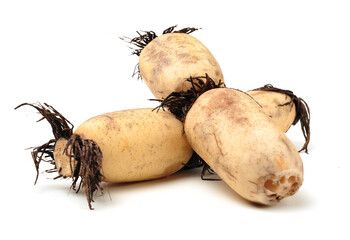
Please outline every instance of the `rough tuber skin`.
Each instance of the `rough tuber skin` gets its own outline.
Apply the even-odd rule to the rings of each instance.
[[[268,84],[263,87],[253,90],[246,92],[255,99],[259,103],[263,110],[272,120],[283,132],[287,132],[292,125],[296,125],[299,121],[300,123],[301,129],[305,139],[305,142],[303,146],[298,152],[304,151],[308,154],[308,147],[310,140],[311,133],[310,130],[310,110],[308,105],[305,100],[301,98],[296,96],[292,91],[278,88],[274,87],[270,84]]]
[[[189,27],[178,30],[176,25],[168,28],[163,31],[162,35],[158,36],[154,31],[147,31],[137,32],[139,35],[133,38],[125,37],[120,38],[133,46],[133,50],[132,54],[139,56],[138,70],[133,75],[137,75],[143,79],[150,90],[157,99],[163,99],[173,92],[184,91],[192,87],[186,80],[187,76],[198,77],[207,74],[217,83],[224,83],[224,77],[221,69],[216,59],[204,44],[197,39],[189,34],[199,29],[197,28]]]
[[[296,110],[295,105],[291,98],[283,93],[263,91],[255,90],[257,91],[248,91],[247,93],[255,99],[262,107],[265,113],[270,116],[272,120],[283,132],[287,132],[292,125],[296,116]]]
[[[189,34],[179,33],[169,33],[160,36],[151,41],[141,52],[139,59],[139,70],[143,80],[156,98],[158,99],[162,99],[168,96],[171,92],[184,91],[191,87],[189,83],[185,81],[187,76],[201,76],[206,73],[211,76],[213,80],[217,83],[221,80],[221,82],[224,82],[224,77],[218,62],[209,50],[197,39]]]
[[[199,96],[187,114],[185,121],[185,133],[190,144],[196,153],[235,191],[244,198],[250,201],[265,205],[271,205],[295,193],[303,183],[303,164],[298,152],[294,146],[282,131],[276,126],[268,115],[263,112],[260,105],[247,94],[237,90],[224,88],[211,89]]]
[[[74,126],[55,109],[47,104],[34,104],[24,103],[14,109],[24,106],[32,106],[43,116],[39,121],[46,119],[52,127],[54,138],[43,144],[32,149],[32,156],[37,173],[36,184],[39,173],[39,167],[42,161],[52,164],[54,168],[45,171],[50,173],[57,172],[58,176],[54,178],[72,178],[71,188],[77,192],[82,188],[85,192],[90,210],[94,195],[99,189],[102,193],[101,181],[115,183],[149,180],[164,177],[176,172],[185,166],[194,152],[189,144],[183,131],[183,124],[171,113],[167,111],[154,111],[150,108],[126,110],[102,114],[85,121],[73,132]]]
[[[59,175],[63,177],[73,177],[73,174],[76,168],[77,163],[74,158],[70,158],[70,156],[65,153],[65,149],[67,145],[68,141],[68,140],[64,138],[59,138],[56,142],[53,154],[55,161],[55,163],[56,169]]]
[[[133,109],[103,114],[92,118],[81,124],[73,133],[85,139],[94,139],[100,148],[103,155],[101,170],[103,177],[103,181],[112,183],[140,181],[153,179],[167,176],[181,169],[187,162],[190,158],[193,152],[187,141],[186,137],[183,133],[181,122],[174,117],[170,112],[163,111],[157,112],[151,111],[154,109]],[[66,138],[61,138],[56,142],[53,154],[57,172],[63,177],[72,177],[77,165],[74,155],[70,156],[70,146]]]
[[[99,146],[103,154],[102,165],[101,171],[104,177],[104,181],[113,183],[124,182],[130,182],[154,179],[167,176],[176,172],[184,166],[190,158],[193,152],[183,132],[183,125],[174,115],[167,111],[161,111],[157,112],[149,108],[143,109],[135,109],[106,113],[92,118],[86,121],[76,128],[74,133],[79,135],[85,139],[93,139]]]

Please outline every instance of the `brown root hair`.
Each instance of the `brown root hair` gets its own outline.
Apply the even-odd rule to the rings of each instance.
[[[83,188],[88,201],[89,208],[93,210],[91,203],[93,200],[93,195],[98,189],[103,194],[103,189],[100,185],[101,180],[103,179],[103,175],[101,173],[102,158],[102,154],[101,150],[98,145],[94,140],[81,138],[78,134],[74,134],[69,138],[63,153],[70,157],[70,162],[77,161],[77,166],[73,174],[72,179],[73,181],[71,187],[78,193],[81,188]],[[70,150],[68,153],[68,148]]]
[[[132,55],[135,55],[140,56],[142,50],[153,40],[159,36],[153,31],[137,31],[135,32],[139,35],[133,38],[125,37],[120,37],[121,40],[123,40],[137,48],[132,48]],[[170,33],[180,33],[189,34],[199,29],[200,28],[198,28],[189,27],[178,30],[174,30],[177,26],[177,24],[166,29],[162,32],[162,35]]]
[[[185,122],[186,115],[192,106],[199,96],[208,91],[212,89],[225,87],[225,84],[220,80],[216,85],[215,81],[206,74],[205,76],[190,77],[184,81],[191,82],[192,87],[186,91],[173,92],[164,99],[151,99],[151,100],[160,102],[160,105],[153,110],[165,109],[166,108],[177,117],[180,121]]]
[[[299,151],[299,152],[304,151],[308,154],[308,147],[310,140],[310,109],[306,101],[301,98],[296,96],[292,91],[278,88],[275,87],[270,84],[268,84],[264,86],[263,87],[252,90],[253,91],[268,91],[280,93],[284,94],[290,97],[291,101],[281,105],[279,106],[285,106],[294,103],[296,108],[296,116],[292,124],[293,125],[295,125],[300,121],[301,128],[303,135],[305,139],[305,142],[303,146]]]
[[[218,88],[222,88],[226,87],[224,83],[220,80],[216,85],[215,81],[206,74],[205,76],[190,77],[184,81],[191,82],[192,87],[186,91],[173,92],[164,99],[151,99],[151,100],[160,102],[160,105],[153,109],[158,111],[161,109],[165,110],[165,108],[175,115],[175,117],[184,123],[187,114],[190,109],[199,96],[208,91],[212,89]],[[206,162],[195,152],[194,152],[188,163],[180,170],[186,170],[196,168],[203,167],[201,176],[202,180],[215,180],[217,179],[206,178],[207,173],[213,174],[214,172]]]
[[[17,109],[26,105],[34,108],[43,116],[38,121],[45,119],[48,121],[52,128],[54,139],[52,139],[40,146],[31,148],[32,150],[31,154],[33,159],[37,174],[34,184],[36,184],[39,176],[39,166],[42,161],[47,162],[54,166],[54,168],[44,171],[50,173],[56,173],[60,174],[60,169],[56,169],[54,154],[55,144],[59,139],[63,138],[68,140],[63,153],[69,157],[71,166],[73,161],[77,161],[77,165],[72,176],[72,183],[71,188],[78,193],[81,188],[84,189],[87,199],[89,207],[92,211],[92,205],[94,193],[99,189],[103,194],[103,188],[99,185],[103,179],[103,176],[101,172],[102,156],[101,150],[95,141],[88,139],[83,139],[78,135],[73,133],[74,126],[56,110],[51,106],[45,103],[43,104],[34,104],[24,103],[14,108]],[[61,175],[59,175],[53,179],[66,178]]]
[[[131,55],[141,56],[140,55],[141,53],[144,48],[153,40],[159,36],[153,31],[137,31],[135,32],[139,35],[137,36],[132,38],[124,36],[119,38],[131,45],[132,52]],[[200,29],[201,28],[187,27],[179,30],[175,30],[176,26],[178,25],[174,25],[164,30],[161,35],[167,34],[170,33],[180,33],[189,34]],[[133,72],[132,77],[137,76],[137,79],[142,79],[139,68],[139,67],[138,63],[136,65]]]

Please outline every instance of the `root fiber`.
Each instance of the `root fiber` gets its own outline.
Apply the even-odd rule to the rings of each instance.
[[[295,125],[300,121],[301,128],[305,141],[304,145],[303,146],[299,151],[299,152],[304,151],[308,154],[308,147],[310,140],[310,109],[308,105],[305,100],[296,96],[292,91],[288,90],[281,89],[273,87],[271,84],[268,84],[263,87],[252,90],[253,91],[268,91],[281,93],[286,95],[290,97],[291,101],[279,106],[291,105],[290,104],[294,103],[296,108],[296,116],[293,122],[293,125]]]
[[[77,162],[73,175],[71,176],[72,180],[71,188],[78,193],[81,188],[84,189],[90,209],[93,209],[91,203],[93,200],[94,193],[98,190],[104,192],[100,184],[103,179],[103,175],[101,174],[102,154],[101,150],[95,141],[88,139],[83,139],[78,135],[73,133],[73,126],[70,122],[51,106],[45,103],[43,104],[34,104],[24,103],[14,108],[17,109],[26,105],[34,108],[43,116],[38,121],[45,119],[48,121],[52,128],[54,139],[49,140],[48,142],[40,146],[32,148],[32,152],[31,153],[37,173],[35,183],[36,185],[39,174],[39,166],[42,161],[47,162],[54,166],[54,168],[44,171],[50,173],[59,173],[61,169],[56,169],[56,166],[54,156],[55,145],[58,140],[62,138],[67,139],[68,141],[63,153],[70,157],[70,165],[73,166],[73,161]],[[53,179],[64,177],[59,175]]]

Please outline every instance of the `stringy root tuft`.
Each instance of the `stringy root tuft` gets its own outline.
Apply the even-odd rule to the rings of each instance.
[[[184,122],[187,114],[190,109],[198,97],[210,89],[219,88],[225,87],[225,84],[220,81],[217,85],[214,80],[213,80],[206,74],[205,76],[191,77],[185,80],[191,83],[192,87],[186,91],[173,92],[164,99],[160,100],[161,99],[151,99],[151,100],[160,102],[160,105],[153,110],[165,109],[166,108],[177,117],[180,121]]]
[[[34,185],[36,184],[39,176],[39,166],[42,161],[47,162],[55,167],[44,172],[52,173],[56,172],[59,174],[60,170],[56,169],[56,162],[54,158],[55,145],[58,140],[63,138],[68,140],[63,153],[70,158],[70,165],[73,166],[73,160],[77,163],[73,175],[71,176],[72,180],[71,188],[78,193],[82,187],[85,191],[89,207],[92,210],[93,195],[99,189],[103,194],[103,190],[100,184],[103,179],[101,172],[102,158],[102,154],[101,150],[95,141],[88,139],[83,139],[78,135],[73,133],[73,125],[57,111],[51,106],[45,103],[43,104],[34,104],[24,103],[14,108],[17,109],[25,105],[33,107],[42,115],[42,118],[38,120],[38,122],[44,119],[48,121],[52,128],[53,134],[55,138],[40,146],[31,148],[32,150],[31,154],[37,173]],[[66,177],[59,175],[53,179],[55,179]]]
[[[135,55],[140,56],[142,50],[153,40],[159,36],[153,31],[140,31],[144,34],[141,34],[138,30],[137,32],[138,36],[133,38],[125,37],[120,37],[120,39],[136,47],[137,48],[132,48],[133,50],[132,55]],[[193,28],[189,27],[178,30],[174,29],[178,26],[176,25],[168,28],[163,31],[162,35],[170,33],[180,33],[189,34],[197,30],[199,29],[197,28]]]
[[[288,90],[281,89],[273,87],[271,84],[268,84],[263,87],[255,89],[253,91],[257,90],[258,91],[268,91],[281,93],[286,95],[290,97],[291,101],[285,104],[281,105],[282,106],[288,105],[292,103],[294,103],[296,108],[296,116],[294,120],[293,125],[295,125],[300,121],[301,128],[303,135],[305,139],[305,142],[303,146],[299,151],[299,152],[304,151],[308,154],[308,147],[310,140],[310,109],[308,105],[305,100],[296,96],[292,91]]]
[[[132,50],[131,56],[132,55],[140,56],[141,53],[144,48],[153,40],[159,36],[153,31],[136,31],[138,35],[137,37],[131,38],[125,36],[119,38],[131,45],[130,49]],[[189,27],[178,30],[174,30],[176,29],[177,25],[169,27],[162,32],[162,35],[170,33],[179,33],[190,34],[195,31],[200,29],[198,28]],[[142,79],[139,68],[139,67],[138,63],[136,65],[133,72],[132,77],[137,76],[137,79]]]

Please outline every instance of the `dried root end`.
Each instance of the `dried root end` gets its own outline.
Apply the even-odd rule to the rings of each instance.
[[[132,48],[132,55],[135,55],[140,56],[142,50],[153,40],[159,36],[153,31],[140,31],[144,34],[141,34],[138,30],[137,32],[138,36],[133,38],[125,37],[120,37],[120,39],[132,45],[137,48]],[[162,34],[175,33],[180,33],[189,34],[199,29],[200,28],[198,28],[189,27],[178,30],[174,29],[178,26],[176,25],[168,28],[164,30]]]
[[[154,109],[158,111],[161,109],[167,109],[174,114],[176,118],[183,122],[185,122],[186,115],[198,97],[204,93],[212,89],[225,87],[225,84],[220,81],[216,84],[214,80],[212,79],[206,74],[205,76],[189,77],[186,81],[191,83],[192,87],[186,91],[173,92],[164,99],[151,99],[151,100],[160,102],[160,105]],[[212,177],[206,177],[216,173],[204,162],[204,161],[198,154],[194,152],[189,162],[181,169],[184,170],[196,168],[203,167],[201,179],[206,180],[219,180],[210,178]]]
[[[73,134],[67,141],[63,154],[69,157],[69,171],[73,172],[72,178],[73,182],[71,186],[74,191],[78,192],[82,188],[84,189],[88,202],[89,207],[91,210],[93,209],[91,203],[93,200],[94,193],[99,190],[103,194],[103,189],[100,184],[103,179],[103,176],[101,172],[102,160],[102,152],[96,142],[90,139],[82,139],[78,134]]]
[[[56,141],[60,138],[68,138],[72,135],[74,126],[63,116],[55,109],[51,106],[46,103],[42,104],[39,103],[35,104],[23,103],[15,108],[15,110],[23,106],[30,106],[36,109],[42,116],[37,122],[39,122],[45,119],[46,119],[51,126],[53,134]]]
[[[58,174],[64,178],[71,177],[73,177],[76,168],[78,163],[73,156],[68,155],[67,152],[71,152],[71,147],[67,146],[68,141],[69,140],[65,138],[61,138],[56,141],[54,151],[54,158],[55,164]]]
[[[299,152],[304,151],[308,154],[308,147],[310,140],[310,110],[308,104],[303,99],[296,96],[292,91],[288,90],[281,89],[273,87],[271,84],[268,84],[263,87],[252,90],[255,91],[268,91],[281,93],[286,95],[290,97],[292,101],[283,105],[294,103],[296,108],[296,116],[294,120],[293,125],[296,125],[300,120],[301,129],[305,139],[305,142],[303,146],[299,151]]]
[[[299,151],[300,152],[304,150],[307,154],[308,152],[308,147],[310,140],[310,134],[311,136],[310,129],[310,110],[308,105],[302,98],[298,98],[296,102],[296,107],[297,115],[293,124],[294,126],[300,119],[300,123],[301,127],[305,140],[305,142],[303,146]]]
[[[33,161],[35,166],[36,172],[36,176],[35,180],[34,185],[37,183],[39,175],[39,167],[42,161],[43,161],[55,166],[55,163],[53,155],[56,139],[52,139],[40,146],[29,148],[33,150],[32,151],[31,153]],[[45,172],[50,173],[56,172],[56,168],[54,166],[53,168],[45,171]]]
[[[192,87],[186,91],[173,92],[164,99],[160,100],[161,99],[151,99],[160,102],[161,104],[153,110],[165,109],[166,108],[177,117],[180,121],[184,122],[187,114],[190,109],[198,97],[204,93],[212,89],[225,87],[225,84],[220,81],[216,84],[214,80],[212,79],[206,74],[205,76],[191,77],[185,80],[191,83]]]
[[[138,36],[133,38],[125,37],[120,37],[120,39],[126,42],[131,45],[131,51],[132,49],[131,55],[141,56],[140,55],[141,53],[144,48],[153,40],[159,36],[153,31],[140,31],[142,32],[137,31]],[[170,33],[179,33],[190,34],[195,31],[199,30],[200,28],[187,27],[179,30],[174,29],[178,26],[177,25],[169,27],[162,32],[162,35]],[[139,68],[139,64],[136,64],[132,77],[137,76],[137,79],[142,79]]]
[[[47,162],[54,166],[54,168],[44,171],[48,173],[59,173],[54,179],[71,177],[73,181],[71,187],[71,188],[77,192],[82,188],[84,189],[88,202],[89,208],[92,209],[93,195],[98,190],[104,192],[100,184],[103,179],[101,172],[102,156],[101,150],[95,141],[87,139],[82,139],[79,135],[73,134],[73,125],[57,111],[51,106],[47,104],[32,104],[24,103],[15,108],[16,109],[25,105],[33,107],[43,116],[38,121],[46,119],[51,126],[55,138],[40,146],[32,148],[32,156],[37,173],[35,183],[37,182],[39,174],[39,166],[42,161]]]
[[[54,139],[52,139],[40,146],[29,148],[32,149],[31,155],[33,159],[37,174],[34,184],[36,184],[39,176],[39,166],[42,161],[47,162],[55,166],[54,154],[54,150],[55,146],[57,140],[61,138],[67,138],[71,136],[73,132],[73,124],[72,124],[54,108],[46,103],[42,104],[38,103],[34,104],[27,103],[23,103],[16,107],[15,110],[23,106],[30,106],[36,109],[42,117],[36,122],[39,122],[46,119],[51,126],[54,137]],[[45,172],[50,173],[58,172],[54,166],[53,168],[45,171]],[[54,179],[60,178],[62,176],[59,176]]]

